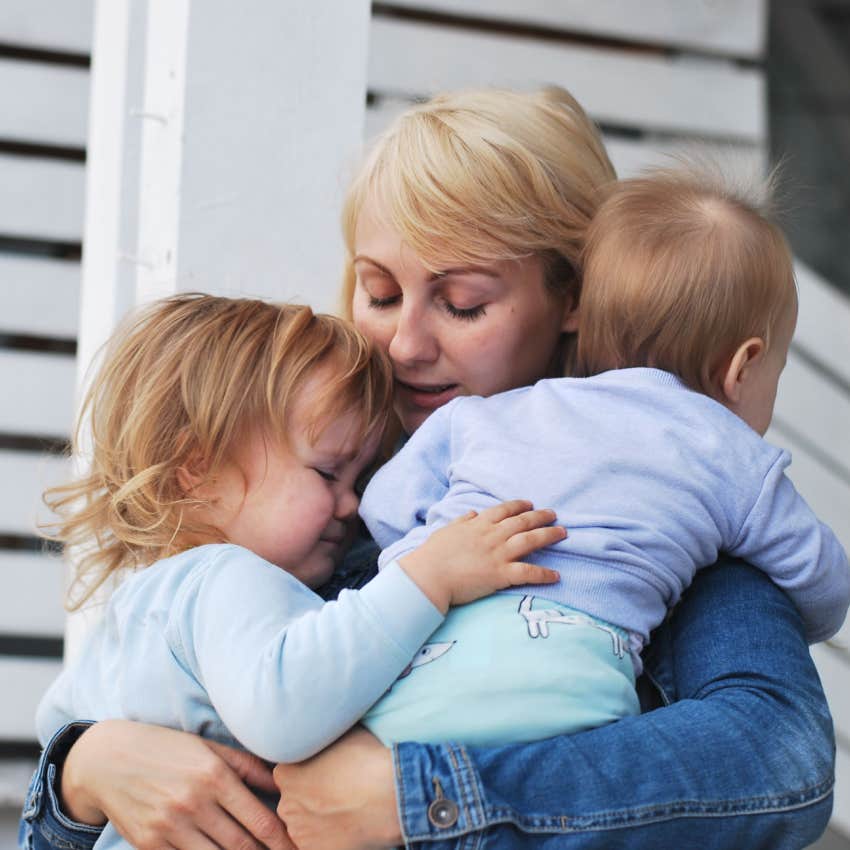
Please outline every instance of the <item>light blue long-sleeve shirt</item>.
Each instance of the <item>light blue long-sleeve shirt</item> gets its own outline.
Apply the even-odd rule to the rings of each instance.
[[[392,565],[359,591],[343,590],[336,601],[326,603],[293,576],[236,545],[214,544],[198,547],[159,562],[129,577],[111,597],[101,623],[94,629],[77,660],[62,673],[43,698],[37,713],[37,732],[43,745],[60,726],[75,719],[127,718],[187,730],[229,744],[236,743],[270,761],[297,762],[321,750],[354,724],[395,680],[443,618],[441,614],[398,565]]]
[[[568,538],[528,559],[561,572],[559,584],[527,587],[519,591],[567,604],[628,630],[635,661],[644,642],[689,585],[696,570],[716,562],[720,550],[737,556],[764,570],[792,598],[802,614],[810,643],[828,638],[841,627],[850,601],[850,572],[846,554],[832,531],[819,521],[785,475],[790,453],[771,446],[743,421],[713,399],[689,389],[674,375],[655,369],[632,368],[580,379],[553,379],[494,396],[458,398],[433,413],[400,451],[368,484],[360,512],[382,550],[382,566],[420,545],[433,530],[472,509],[480,511],[505,499],[528,498],[537,507],[552,507],[569,532]]]

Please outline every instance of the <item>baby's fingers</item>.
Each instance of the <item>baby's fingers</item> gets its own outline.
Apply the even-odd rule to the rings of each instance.
[[[549,584],[559,582],[560,576],[557,571],[524,562],[514,562],[508,563],[503,576],[506,582],[505,587],[528,584]]]
[[[513,560],[518,560],[527,556],[534,551],[559,543],[567,537],[567,530],[562,526],[545,525],[546,526],[513,534],[506,542],[508,556]]]
[[[533,506],[529,500],[516,499],[506,501],[482,511],[480,514],[481,519],[493,524],[497,524],[511,517],[515,517],[530,512]]]

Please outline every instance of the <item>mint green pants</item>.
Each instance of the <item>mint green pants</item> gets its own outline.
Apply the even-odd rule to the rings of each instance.
[[[451,610],[443,624],[432,636],[386,694],[370,710],[361,722],[386,745],[403,741],[438,742],[455,741],[472,745],[493,745],[534,740],[596,727],[640,712],[627,634],[623,630],[566,606],[530,596],[499,594]]]

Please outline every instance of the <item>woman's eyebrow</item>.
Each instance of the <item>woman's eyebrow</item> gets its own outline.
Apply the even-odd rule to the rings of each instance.
[[[499,278],[500,274],[497,270],[491,267],[479,266],[464,266],[449,268],[432,274],[428,280],[438,280],[450,276],[479,275],[494,278]]]
[[[374,266],[389,276],[393,276],[391,270],[382,264],[367,256],[362,254],[356,254],[352,260],[352,264],[359,262],[366,262]]]

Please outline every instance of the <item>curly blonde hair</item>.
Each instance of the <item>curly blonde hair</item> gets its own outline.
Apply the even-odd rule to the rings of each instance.
[[[84,429],[90,429],[89,470],[77,480],[45,491],[45,503],[59,516],[55,524],[43,530],[45,536],[80,549],[79,566],[66,603],[70,611],[80,607],[110,575],[123,568],[144,566],[190,547],[189,540],[222,541],[221,532],[193,521],[189,507],[203,502],[180,487],[177,474],[180,467],[201,470],[205,480],[213,480],[248,429],[260,427],[273,439],[285,444],[293,400],[321,365],[323,385],[308,414],[307,438],[316,441],[325,427],[340,416],[355,410],[360,427],[357,440],[386,425],[392,398],[392,372],[386,357],[346,321],[327,315],[315,315],[308,306],[278,305],[257,300],[225,298],[193,293],[160,300],[131,315],[112,336],[103,353],[103,361],[85,397],[71,445],[78,453],[85,444]]]

